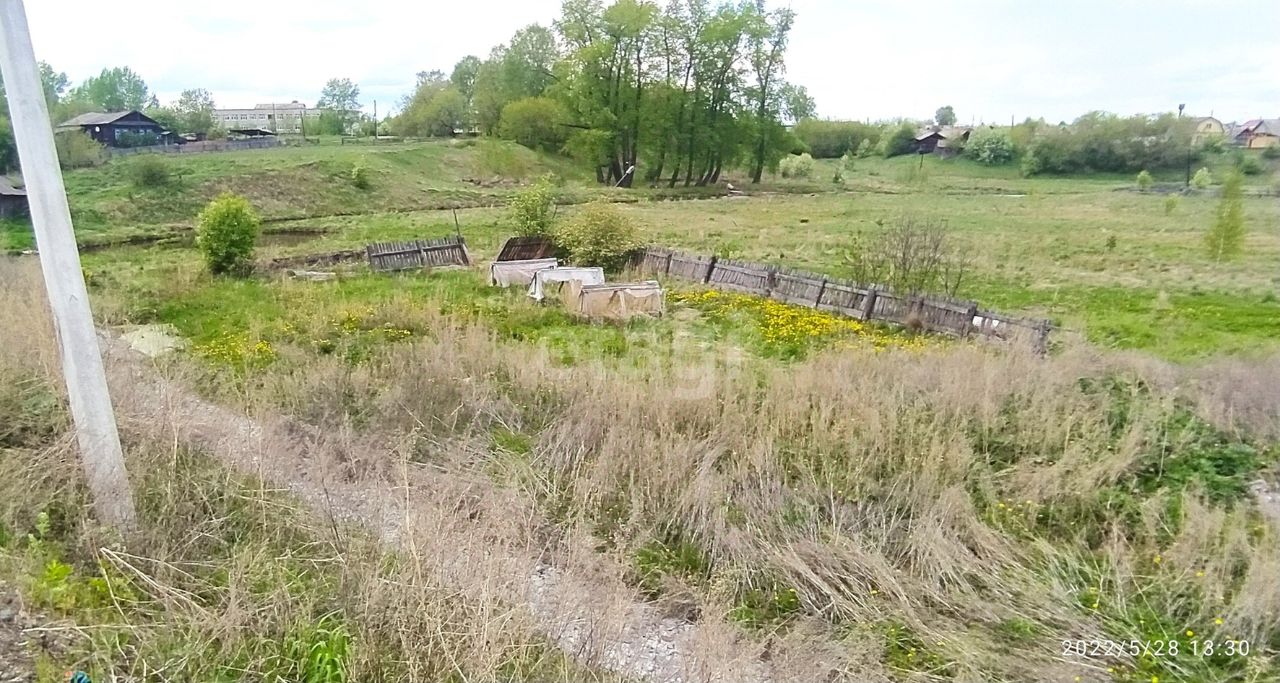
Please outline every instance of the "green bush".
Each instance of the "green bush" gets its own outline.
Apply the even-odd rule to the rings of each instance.
[[[1208,188],[1213,182],[1212,174],[1207,167],[1201,167],[1195,174],[1192,179],[1191,184],[1194,188],[1203,190]]]
[[[362,164],[357,164],[351,169],[350,178],[352,185],[357,188],[363,190],[368,190],[371,184],[367,167]]]
[[[1173,214],[1177,208],[1179,203],[1179,198],[1177,194],[1172,194],[1165,199],[1164,206],[1165,215],[1168,216]]]
[[[973,132],[965,149],[965,154],[977,162],[987,165],[1000,165],[1010,163],[1015,158],[1015,147],[1012,139],[1006,130],[992,128],[980,128]]]
[[[814,158],[808,154],[790,155],[782,160],[779,165],[780,173],[783,178],[804,178],[806,179],[811,177],[815,166]]]
[[[613,271],[623,266],[629,254],[640,245],[633,221],[610,203],[596,202],[586,206],[558,229],[555,235],[556,244],[568,253],[571,263],[583,266],[599,266]]]
[[[60,165],[65,169],[70,169],[94,166],[104,163],[107,158],[107,154],[103,146],[94,140],[87,134],[81,131],[59,132],[55,137],[55,143]]]
[[[874,145],[870,138],[864,138],[857,148],[857,156],[860,158],[868,158],[874,154]]]
[[[1154,180],[1152,176],[1148,171],[1144,169],[1137,174],[1136,183],[1139,190],[1144,192],[1150,190],[1154,185]]]
[[[218,274],[238,274],[247,272],[254,250],[261,219],[245,198],[229,193],[224,193],[209,203],[199,214],[196,242],[211,273]]]
[[[908,154],[913,150],[916,136],[915,127],[909,123],[904,122],[881,139],[884,144],[882,155],[886,158]]]
[[[1258,157],[1250,154],[1244,154],[1238,160],[1237,167],[1242,174],[1251,176],[1263,174],[1265,170],[1265,166]]]
[[[1272,160],[1280,159],[1280,145],[1272,145],[1263,149],[1261,156],[1267,159]]]
[[[128,175],[134,187],[140,189],[148,189],[168,186],[173,180],[173,173],[168,162],[155,155],[140,155],[131,161],[128,167]]]
[[[516,194],[509,203],[509,214],[519,236],[550,235],[552,231],[555,208],[555,190],[549,179],[543,178],[530,187]]]
[[[815,158],[839,158],[847,153],[860,149],[865,145],[869,149],[880,136],[880,125],[851,121],[834,121],[815,119],[806,119],[796,124],[793,130],[795,135]]]

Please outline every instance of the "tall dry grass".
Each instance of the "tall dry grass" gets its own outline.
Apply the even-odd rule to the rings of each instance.
[[[907,667],[894,638],[929,658],[916,675],[975,680],[995,675],[1017,680],[1071,678],[1092,666],[1059,656],[1053,644],[1068,638],[1146,638],[1192,630],[1277,645],[1280,606],[1276,530],[1246,497],[1231,503],[1211,503],[1196,485],[1129,490],[1159,442],[1173,455],[1195,447],[1195,419],[1267,448],[1274,432],[1273,393],[1229,385],[1215,365],[1185,369],[1141,357],[1074,348],[1048,360],[960,345],[919,353],[833,353],[788,366],[753,363],[587,363],[567,367],[533,345],[504,343],[485,330],[413,302],[391,302],[379,314],[432,332],[412,343],[387,347],[363,364],[298,354],[282,367],[262,373],[252,399],[327,424],[358,421],[362,430],[403,436],[417,460],[440,470],[484,476],[536,503],[546,523],[590,541],[634,582],[653,590],[677,612],[706,620],[741,616],[743,606],[793,588],[799,596],[801,621],[841,646],[822,665],[869,674]],[[668,555],[695,554],[666,566],[656,589],[642,575],[657,543]],[[1169,662],[1170,670],[1194,677],[1196,662]]]
[[[384,345],[358,362],[283,345],[276,363],[246,375],[190,366],[188,379],[257,413],[283,411],[333,433],[377,436],[393,453],[361,453],[385,484],[412,467],[471,483],[463,495],[430,499],[443,520],[447,501],[473,523],[469,533],[509,547],[524,546],[563,566],[603,573],[599,586],[639,586],[675,614],[712,625],[740,621],[753,628],[767,658],[795,679],[1045,680],[1100,679],[1107,663],[1061,657],[1056,643],[1067,638],[1145,639],[1187,631],[1253,639],[1257,655],[1229,675],[1271,671],[1280,607],[1276,530],[1249,499],[1213,500],[1196,485],[1136,489],[1134,478],[1159,443],[1171,455],[1196,446],[1192,418],[1266,448],[1277,433],[1272,391],[1229,380],[1276,368],[1276,362],[1186,368],[1079,347],[1047,359],[957,345],[916,353],[837,352],[794,364],[696,359],[673,362],[657,350],[652,362],[588,362],[567,366],[534,345],[502,341],[477,324],[404,297],[392,297],[376,315],[424,332],[409,342]],[[1160,661],[1161,670],[1192,678],[1205,675],[1199,661]],[[462,619],[463,633],[502,612],[501,604],[481,602],[476,620]],[[464,537],[436,530],[423,536],[447,545]],[[395,607],[369,598],[369,617]],[[445,564],[427,575],[458,574]],[[1115,666],[1145,665],[1124,657]],[[438,642],[426,650],[454,652]]]
[[[120,547],[94,523],[60,395],[56,358],[34,264],[0,260],[0,328],[6,332],[0,356],[0,575],[23,591],[31,606],[57,619],[45,632],[64,635],[55,665],[86,669],[97,679],[164,681],[224,680],[393,681],[606,680],[560,651],[537,629],[511,573],[493,563],[461,570],[456,559],[463,531],[444,518],[404,528],[404,546],[387,545],[369,531],[307,507],[289,493],[233,471],[174,441],[169,424],[127,422],[126,452],[139,513],[139,531]]]

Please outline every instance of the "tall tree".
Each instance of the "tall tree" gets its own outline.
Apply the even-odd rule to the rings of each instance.
[[[338,113],[344,130],[357,115],[361,107],[359,100],[360,88],[348,78],[332,78],[325,85],[317,102],[317,108],[330,109]]]
[[[751,64],[756,81],[754,86],[756,141],[752,166],[752,183],[759,183],[771,148],[776,147],[783,137],[784,132],[778,122],[784,105],[783,96],[784,90],[781,78],[785,70],[784,57],[790,31],[794,23],[795,13],[789,9],[780,9],[770,13],[765,12],[763,0],[757,0],[750,22]]]
[[[157,98],[151,94],[145,81],[128,67],[104,68],[99,75],[88,78],[69,93],[69,98],[81,101],[100,111],[113,112],[144,109],[158,106]]]
[[[449,79],[452,85],[462,96],[466,112],[465,120],[468,128],[474,125],[474,97],[477,78],[483,63],[479,57],[472,55],[468,55],[455,64]]]
[[[171,106],[179,117],[179,127],[184,133],[207,134],[214,128],[213,112],[215,105],[211,94],[207,89],[197,88],[182,91],[177,102]]]
[[[935,123],[940,126],[950,126],[955,125],[957,118],[953,108],[950,104],[937,109],[934,116]]]

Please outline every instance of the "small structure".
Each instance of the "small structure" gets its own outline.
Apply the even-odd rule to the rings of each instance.
[[[509,238],[502,247],[496,261],[511,261],[541,259],[555,257],[558,251],[557,247],[549,237],[541,235],[534,235],[530,236],[518,236]]]
[[[7,178],[0,176],[0,219],[5,219],[29,216],[29,206],[25,189],[15,187]]]
[[[562,298],[567,311],[577,315],[599,319],[625,319],[639,315],[659,317],[665,312],[665,293],[657,281],[592,285],[584,285],[575,279],[564,284]]]
[[[965,127],[942,127],[934,126],[920,131],[915,138],[914,151],[919,154],[936,154],[947,156],[957,154],[960,146],[969,139],[972,129]]]
[[[1221,138],[1225,136],[1227,131],[1223,123],[1212,116],[1195,119],[1192,137],[1192,144],[1199,145],[1208,140],[1214,138]]]
[[[275,132],[261,128],[253,128],[236,128],[228,129],[228,134],[246,138],[275,137]]]
[[[562,285],[571,281],[575,281],[583,285],[597,285],[606,283],[603,268],[597,267],[569,267],[546,268],[535,272],[533,280],[529,287],[528,296],[540,302],[544,300],[549,290],[556,285]]]
[[[133,147],[170,143],[173,136],[157,122],[139,111],[135,110],[111,113],[86,113],[73,118],[57,126],[57,132],[81,130],[98,142],[109,147]]]
[[[490,265],[491,284],[504,288],[514,286],[527,287],[532,283],[537,272],[549,268],[554,268],[559,264],[556,258],[543,258],[509,261],[496,261]]]
[[[1233,128],[1230,133],[1231,143],[1248,149],[1262,149],[1280,144],[1280,119],[1253,119]]]

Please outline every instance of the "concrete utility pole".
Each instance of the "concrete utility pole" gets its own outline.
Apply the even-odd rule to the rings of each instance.
[[[4,81],[18,153],[24,177],[40,261],[60,347],[62,366],[83,466],[100,522],[128,532],[135,524],[135,510],[74,235],[48,113],[22,0],[0,0],[0,73]]]

